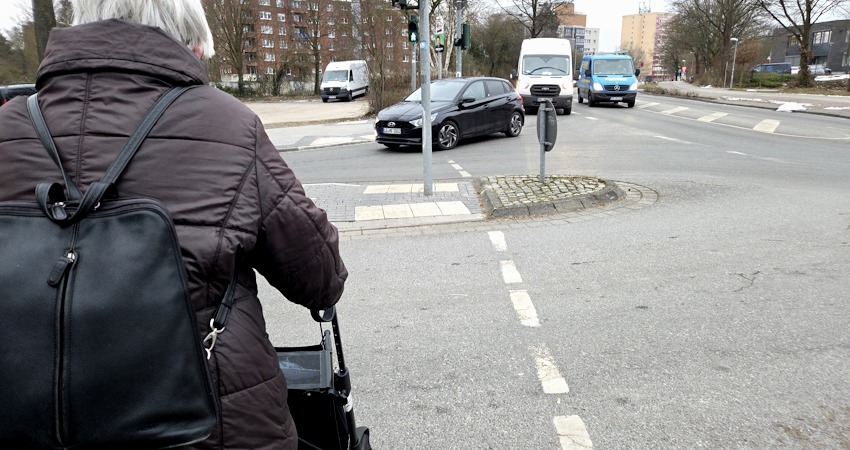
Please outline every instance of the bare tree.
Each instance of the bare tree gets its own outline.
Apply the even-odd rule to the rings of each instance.
[[[693,75],[704,70],[703,78],[707,78],[709,82],[718,82],[721,78],[727,62],[732,61],[732,43],[731,38],[735,37],[742,42],[748,42],[759,39],[765,32],[762,18],[763,10],[752,0],[676,0],[671,7],[676,14],[668,28],[668,47],[661,51],[668,67],[678,69],[686,54],[690,53],[693,58]]]
[[[800,47],[800,59],[799,82],[800,86],[809,87],[814,86],[813,77],[809,69],[809,65],[812,60],[811,39],[811,34],[812,25],[816,23],[825,15],[845,5],[847,0],[754,0],[756,4],[764,10],[770,17],[790,34]]]
[[[244,75],[246,64],[244,51],[255,52],[256,46],[256,32],[254,28],[257,20],[256,13],[250,2],[239,0],[204,0],[209,25],[218,48],[216,57],[222,62],[236,72],[238,95],[243,97],[245,93]]]
[[[400,100],[409,92],[410,82],[410,63],[402,60],[412,51],[411,44],[406,42],[407,25],[411,11],[401,11],[393,7],[389,1],[362,1],[360,12],[361,19],[355,22],[352,32],[358,34],[361,44],[362,57],[367,60],[370,73],[370,85],[368,97],[370,105],[370,113],[374,113]]]
[[[56,26],[56,19],[52,0],[32,0],[34,26],[36,41],[38,56],[39,60],[43,59],[50,31]]]
[[[561,1],[555,0],[512,0],[512,6],[502,6],[504,12],[519,22],[525,29],[531,38],[554,36],[557,34],[557,28],[560,23],[557,16],[556,9],[557,5],[564,3],[571,3],[572,0]]]
[[[475,25],[473,31],[478,38],[474,41],[469,53],[474,66],[480,74],[498,77],[507,78],[512,69],[516,69],[523,38],[523,27],[513,18],[504,14],[493,14],[480,23]]]

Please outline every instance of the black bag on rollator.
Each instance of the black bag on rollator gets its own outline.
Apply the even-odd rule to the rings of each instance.
[[[335,307],[322,311],[313,311],[312,316],[319,324],[331,322],[331,330],[324,330],[320,344],[303,347],[276,347],[280,368],[284,373],[288,387],[288,404],[297,429],[299,440],[299,450],[371,450],[368,427],[356,427],[351,392],[350,375],[344,361],[341,339]],[[336,358],[336,370],[334,366],[334,354]]]

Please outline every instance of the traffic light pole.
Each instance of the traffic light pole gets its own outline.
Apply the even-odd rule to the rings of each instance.
[[[462,20],[463,0],[455,0],[456,14],[456,43],[460,44],[460,40],[462,35]],[[456,45],[455,51],[456,57],[456,77],[462,77],[462,49],[460,45]]]
[[[431,112],[431,95],[430,88],[431,74],[429,41],[430,43],[430,25],[429,21],[430,9],[430,0],[420,0],[419,6],[421,25],[419,39],[421,78],[421,104],[423,112],[422,131],[422,140],[424,195],[429,196],[433,195],[432,160],[432,135]]]

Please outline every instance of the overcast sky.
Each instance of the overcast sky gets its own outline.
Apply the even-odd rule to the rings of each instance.
[[[587,15],[587,26],[593,28],[600,28],[600,51],[615,51],[619,45],[622,22],[622,16],[626,15],[637,14],[641,4],[647,4],[653,12],[660,12],[667,11],[670,0],[575,0],[576,11]],[[0,30],[6,31],[15,26],[22,13],[20,7],[22,2],[28,3],[28,0],[0,0]]]
[[[664,12],[669,11],[670,0],[574,0],[576,12],[587,16],[587,28],[600,28],[600,40],[599,51],[601,52],[617,50],[620,44],[620,37],[622,25],[622,16],[637,14],[642,4],[646,4],[653,12]]]

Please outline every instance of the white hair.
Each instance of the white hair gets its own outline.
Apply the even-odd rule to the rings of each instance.
[[[172,37],[187,46],[191,50],[198,46],[206,59],[215,53],[212,35],[200,0],[71,0],[74,15],[73,24],[76,25],[110,19],[119,19],[144,25],[159,27]]]

